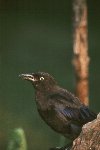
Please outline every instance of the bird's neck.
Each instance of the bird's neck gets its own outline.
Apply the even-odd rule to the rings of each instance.
[[[38,90],[34,91],[36,92],[35,96],[36,95],[35,101],[36,99],[37,108],[40,109],[45,110],[47,106],[46,107],[47,103],[46,98],[46,94],[45,94],[42,92]]]
[[[37,85],[36,84],[35,89],[37,93],[41,93],[42,96],[42,94],[45,95],[54,91],[57,89],[58,85],[54,85],[50,84],[52,85],[47,86],[49,85],[43,85],[41,86]]]
[[[47,97],[52,94],[56,92],[55,91],[57,87],[51,87],[53,88],[49,88],[45,90],[39,90],[39,89],[35,91],[36,99],[37,107],[41,109],[45,109],[49,106],[48,105],[49,102]]]

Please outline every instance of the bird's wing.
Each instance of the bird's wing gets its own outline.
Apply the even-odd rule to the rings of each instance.
[[[72,95],[68,95],[69,94],[71,93],[67,93],[67,95],[65,93],[64,94],[62,93],[54,93],[56,94],[52,94],[50,97],[51,100],[52,98],[52,104],[55,100],[55,108],[57,112],[63,114],[65,118],[66,117],[69,120],[76,122],[80,124],[84,124],[95,119],[97,115],[91,111],[90,111],[88,107],[82,104],[81,103],[77,98]]]
[[[76,122],[80,124],[84,124],[95,119],[96,118],[96,114],[93,112],[89,110],[89,108],[83,105],[84,106],[79,107],[81,108],[77,108],[69,107],[67,106],[62,109],[59,109],[60,112],[66,117],[68,118],[66,119],[73,120],[71,121]]]
[[[57,92],[55,92],[50,95],[49,95],[50,98],[52,98],[52,99],[56,99],[56,102],[58,100],[59,102],[62,102],[66,104],[67,103],[68,106],[80,107],[82,104],[81,104],[81,101],[71,93],[66,90],[63,89],[59,89]],[[59,100],[60,100],[60,101]]]

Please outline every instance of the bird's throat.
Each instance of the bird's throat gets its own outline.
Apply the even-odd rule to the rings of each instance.
[[[36,98],[35,98],[38,109],[46,110],[47,108],[48,100],[47,102],[46,95],[44,94],[40,91],[36,91]]]

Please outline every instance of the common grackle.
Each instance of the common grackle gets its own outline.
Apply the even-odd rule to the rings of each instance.
[[[86,123],[95,119],[97,115],[88,108],[88,107],[81,103],[81,101],[71,93],[65,89],[61,88],[57,83],[53,77],[47,73],[41,72],[36,72],[38,73],[23,74],[19,75],[21,78],[27,80],[31,82],[35,89],[36,101],[38,111],[43,120],[54,130],[57,132],[70,139],[73,141],[80,133],[83,125]],[[66,147],[62,148],[55,148],[62,150],[62,149],[66,149]]]

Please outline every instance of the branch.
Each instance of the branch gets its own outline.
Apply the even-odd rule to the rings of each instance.
[[[87,33],[87,9],[86,0],[73,0],[73,4],[74,18],[74,39],[73,48],[74,54],[73,63],[75,71],[76,77],[76,94],[79,98],[84,104],[88,105],[89,102],[88,97],[88,67],[89,63],[88,50]]]
[[[83,126],[82,131],[79,137],[76,139],[75,140],[73,143],[73,146],[71,150],[99,150],[100,148],[100,112],[97,117],[97,119],[93,120],[94,121],[88,123]]]

